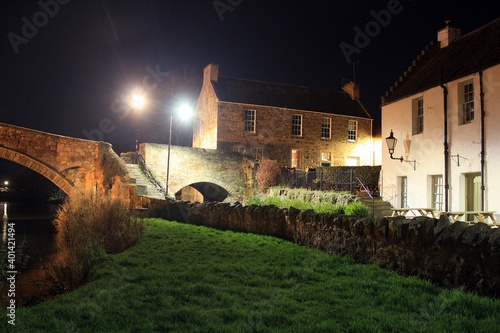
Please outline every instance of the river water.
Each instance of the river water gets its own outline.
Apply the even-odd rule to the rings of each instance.
[[[7,224],[13,223],[15,232],[16,246],[20,246],[24,239],[25,243],[23,251],[29,258],[24,268],[19,268],[17,261],[16,263],[16,269],[18,273],[16,277],[16,304],[30,304],[42,294],[41,286],[45,285],[45,272],[43,269],[43,265],[51,256],[55,256],[57,252],[56,245],[56,229],[52,223],[59,205],[44,202],[24,201],[22,202],[0,202],[0,213],[2,217],[2,245],[5,246],[5,241],[7,238]]]

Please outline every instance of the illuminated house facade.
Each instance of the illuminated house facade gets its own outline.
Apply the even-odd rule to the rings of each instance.
[[[498,127],[500,123],[500,17],[478,29],[462,36],[461,31],[448,25],[438,32],[437,42],[431,42],[420,54],[408,69],[382,99],[382,137],[389,136],[391,129],[398,142],[395,148],[394,157],[416,162],[409,163],[391,159],[385,145],[382,157],[382,196],[397,208],[432,207],[439,211],[471,211],[484,210],[500,212],[500,131]]]
[[[290,85],[248,80],[223,78],[218,76],[219,68],[218,64],[210,64],[205,67],[202,88],[197,102],[193,133],[193,147],[239,152],[253,156],[257,160],[265,158],[276,160],[282,166],[306,169],[324,166],[347,165],[373,165],[372,118],[359,101],[359,88],[352,83],[346,85],[342,91],[330,91]]]

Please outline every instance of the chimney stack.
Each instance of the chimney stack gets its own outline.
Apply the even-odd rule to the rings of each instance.
[[[207,80],[208,80],[212,82],[217,82],[218,80],[219,70],[219,66],[218,64],[210,63],[204,69],[204,81]]]
[[[440,44],[440,48],[442,48],[446,47],[451,43],[457,39],[461,37],[461,30],[457,28],[452,28],[450,25],[451,21],[450,20],[446,20],[446,27],[438,31],[437,36],[438,41]]]
[[[351,96],[352,100],[359,100],[360,96],[360,94],[359,85],[358,85],[351,81],[343,86],[342,89],[346,92]]]

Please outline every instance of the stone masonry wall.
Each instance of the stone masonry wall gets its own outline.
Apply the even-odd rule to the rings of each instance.
[[[260,106],[252,106],[240,104],[219,102],[219,118],[225,121],[219,121],[217,149],[232,151],[234,146],[243,146],[247,154],[251,154],[251,147],[258,147],[263,148],[264,157],[275,160],[282,166],[291,166],[291,149],[301,149],[303,153],[303,169],[319,167],[321,162],[321,152],[330,152],[332,156],[331,165],[345,165],[347,156],[359,157],[361,165],[371,165],[371,149],[369,145],[371,134],[371,120],[367,119],[327,114],[316,112],[307,112],[283,108]],[[256,110],[256,133],[244,132],[244,109]],[[294,138],[291,134],[292,114],[302,114],[302,136]],[[347,137],[349,119],[358,121],[358,137],[356,142],[348,142]],[[321,139],[321,133],[322,117],[331,118],[331,139]]]
[[[185,187],[198,183],[209,183],[217,185],[221,187],[229,193],[230,197],[227,201],[242,201],[252,195],[254,162],[249,158],[237,153],[227,152],[211,149],[194,148],[177,146],[171,146],[169,173],[169,193],[174,194]],[[145,143],[140,145],[139,149],[148,166],[159,179],[161,183],[166,183],[166,172],[168,149],[168,145]],[[215,191],[218,187],[206,187]]]
[[[274,236],[328,252],[349,256],[361,263],[371,263],[406,274],[418,276],[449,288],[460,288],[483,295],[496,297],[500,296],[500,228],[492,228],[480,222],[469,227],[465,222],[450,223],[448,218],[443,216],[439,219],[420,217],[409,220],[402,218],[367,218],[359,219],[342,215],[317,214],[311,211],[279,209],[273,206],[243,206],[239,204],[211,203],[194,203],[182,201],[149,201],[150,215],[196,225],[202,225],[220,229]]]

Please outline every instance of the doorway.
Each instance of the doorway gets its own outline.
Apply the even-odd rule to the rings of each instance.
[[[478,211],[482,210],[481,187],[481,173],[471,173],[469,174],[465,174],[465,211]],[[469,214],[466,218],[467,221],[474,221],[474,216]]]

